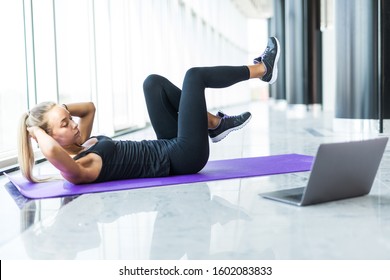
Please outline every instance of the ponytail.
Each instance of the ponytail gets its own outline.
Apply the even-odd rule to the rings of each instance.
[[[39,104],[30,110],[29,114],[25,113],[21,117],[19,125],[18,140],[18,159],[21,171],[23,175],[28,181],[32,182],[36,182],[47,181],[47,179],[39,179],[33,176],[33,169],[35,161],[34,156],[34,152],[32,147],[31,138],[28,130],[26,129],[29,127],[36,126],[40,127],[47,132],[49,131],[47,121],[45,117],[46,113],[54,107],[57,104],[53,102],[44,102]]]
[[[18,159],[21,171],[23,175],[28,181],[33,182],[39,182],[33,175],[34,158],[34,154],[31,141],[27,127],[26,123],[29,116],[27,113],[24,113],[20,120],[19,126],[18,145]]]

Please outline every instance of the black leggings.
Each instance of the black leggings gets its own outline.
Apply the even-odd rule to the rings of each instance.
[[[185,76],[181,90],[164,77],[154,74],[147,77],[143,85],[147,108],[151,122],[158,139],[172,139],[173,143],[170,147],[169,151],[169,155],[171,163],[171,175],[198,173],[208,161],[209,155],[208,123],[207,116],[207,110],[205,98],[205,88],[222,88],[227,87],[239,82],[249,79],[249,69],[245,66],[217,66],[215,67],[198,67],[189,69]]]

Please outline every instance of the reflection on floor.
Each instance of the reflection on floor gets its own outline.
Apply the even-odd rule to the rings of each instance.
[[[390,154],[387,149],[371,193],[367,196],[301,208],[263,199],[258,194],[267,191],[306,185],[309,172],[301,173],[170,186],[124,191],[93,194],[55,199],[27,200],[4,177],[0,177],[1,190],[0,201],[1,208],[0,259],[7,259],[390,259]],[[332,129],[332,116],[322,112],[309,112],[296,116],[289,110],[278,110],[266,103],[255,103],[225,109],[226,113],[233,114],[249,109],[254,117],[245,129],[235,132],[219,143],[211,144],[211,160],[292,153],[315,155],[319,143],[344,141],[375,137],[378,133],[335,133]],[[122,137],[136,140],[154,138],[151,128]],[[52,167],[46,163],[39,165],[40,173],[50,172]]]

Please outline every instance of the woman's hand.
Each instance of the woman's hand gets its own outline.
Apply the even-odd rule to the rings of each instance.
[[[81,136],[81,142],[83,143],[90,137],[92,130],[94,119],[96,109],[93,103],[91,102],[83,102],[81,103],[74,103],[63,105],[64,108],[69,112],[71,116],[75,116],[80,118],[79,121],[79,128]]]
[[[36,135],[41,132],[44,132],[43,129],[37,126],[33,126],[31,127],[27,127],[27,129],[31,138],[35,140],[37,143],[38,141],[37,142],[37,137]]]

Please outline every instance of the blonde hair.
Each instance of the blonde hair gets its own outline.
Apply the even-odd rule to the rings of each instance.
[[[46,133],[50,134],[50,130],[46,117],[46,113],[52,109],[57,104],[53,102],[42,102],[30,110],[29,113],[24,113],[21,118],[19,123],[18,144],[18,159],[21,171],[23,175],[28,181],[33,182],[38,182],[43,181],[33,176],[33,169],[35,161],[34,156],[34,152],[32,147],[31,138],[27,129],[28,127],[37,126],[43,129]]]

